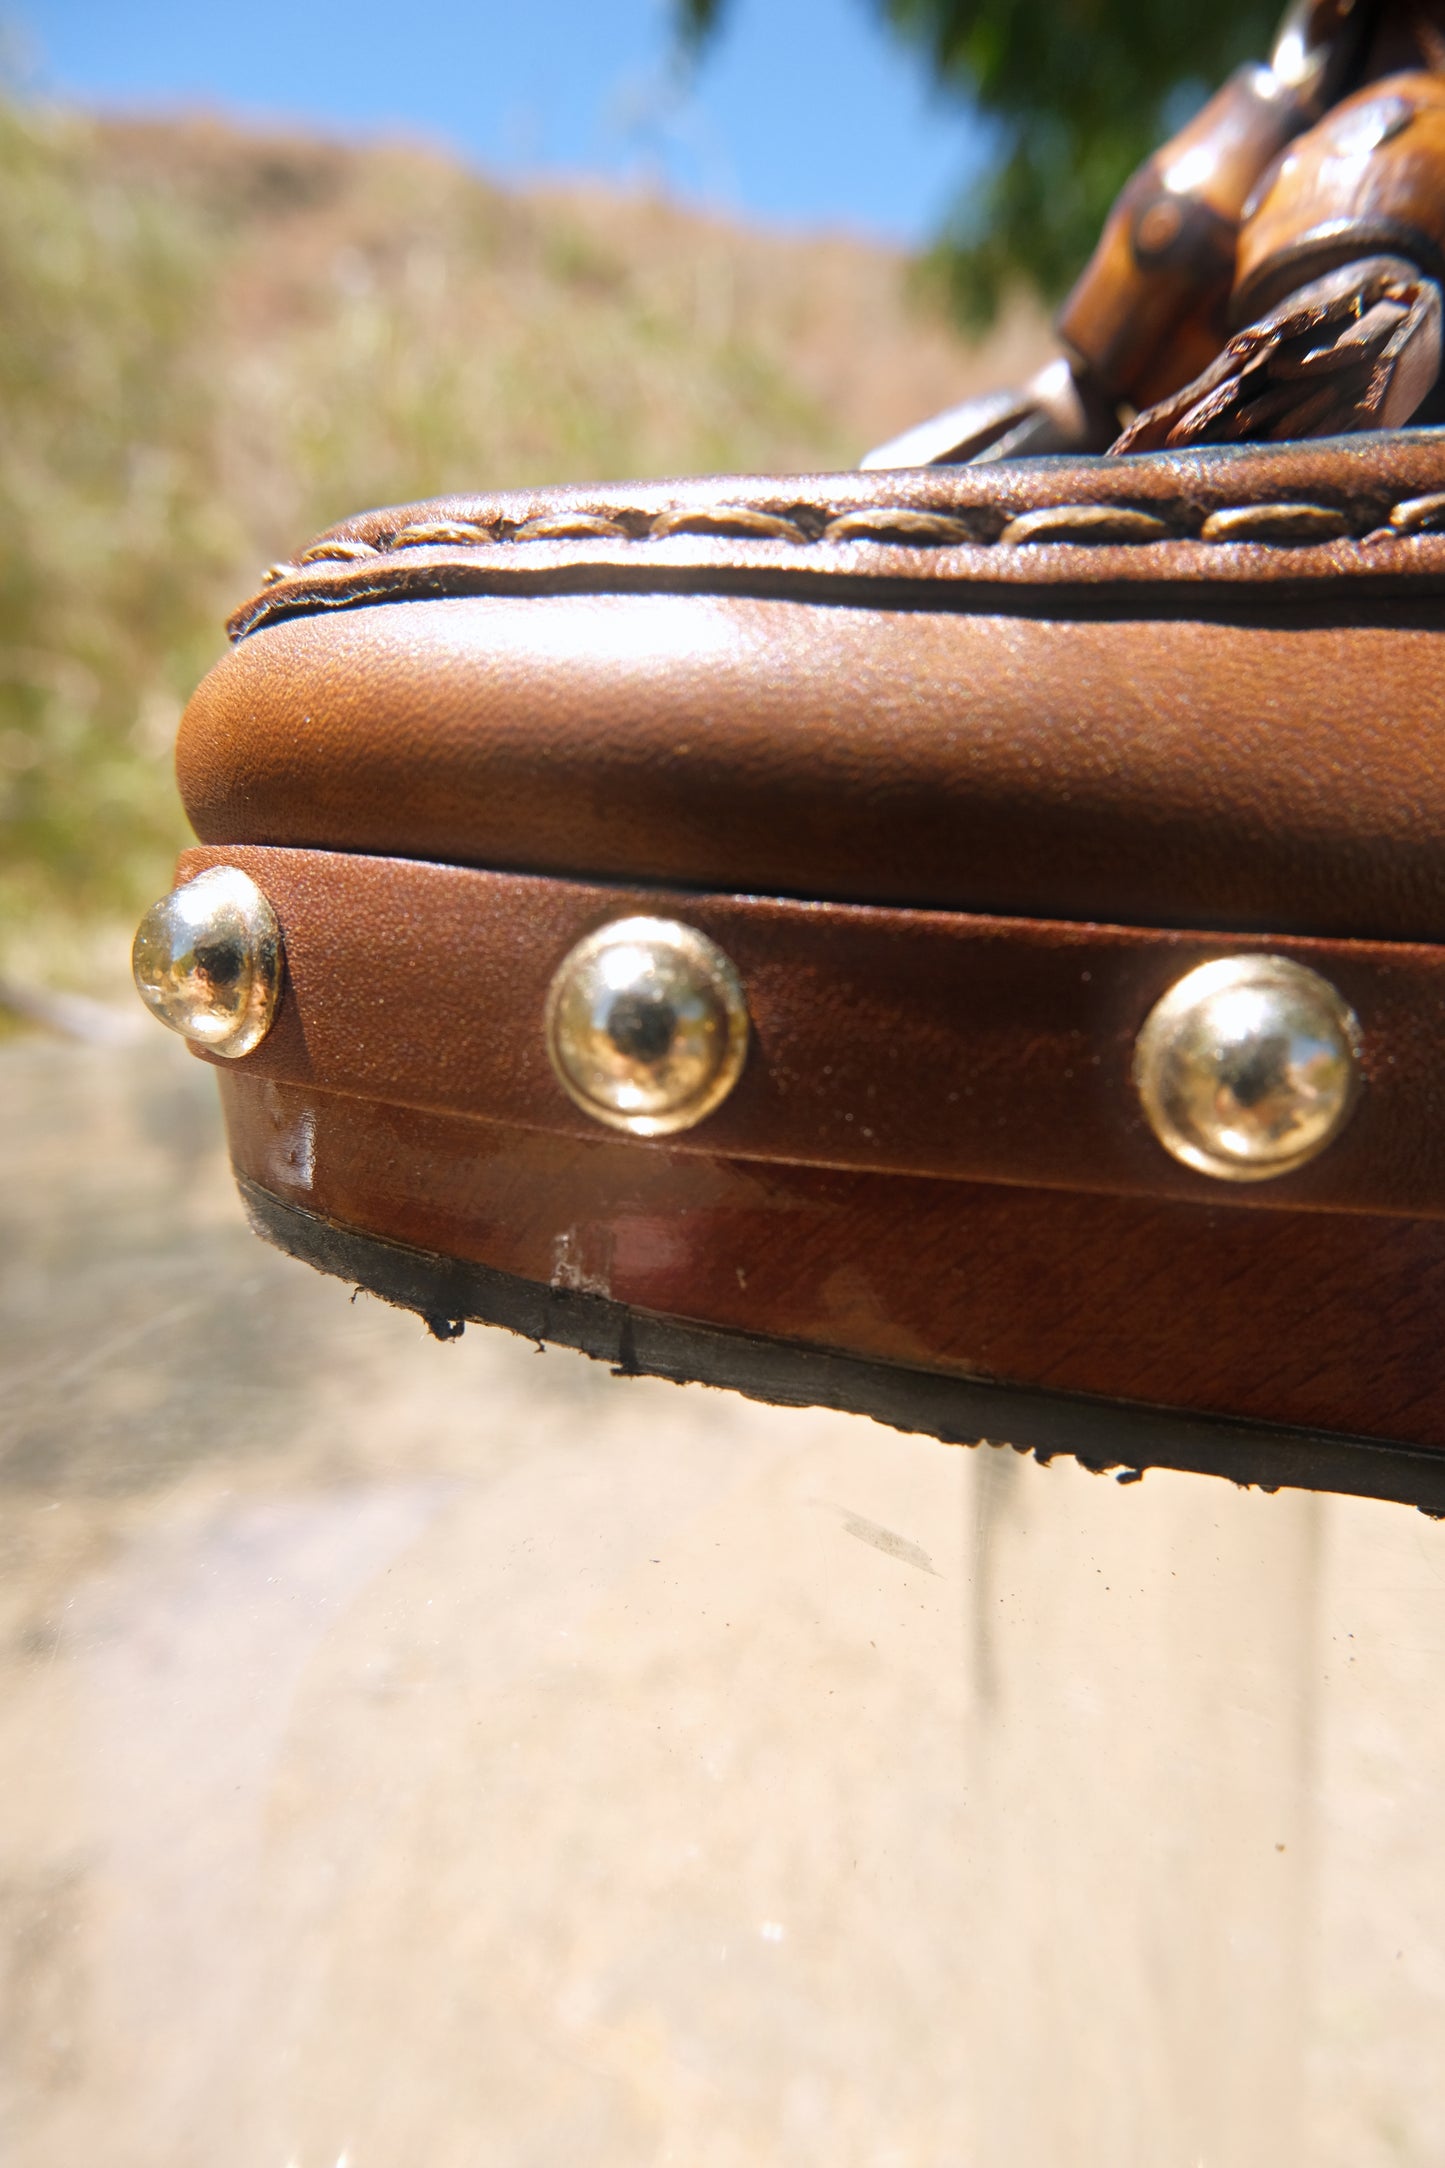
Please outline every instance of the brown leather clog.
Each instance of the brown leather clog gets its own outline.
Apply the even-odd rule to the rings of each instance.
[[[637,1370],[851,1408],[958,1441],[991,1437],[1129,1470],[1159,1464],[1445,1505],[1445,1140],[1440,1080],[1445,1050],[1445,437],[1426,429],[1302,444],[866,474],[728,479],[453,499],[352,520],[273,572],[184,718],[178,769],[200,844],[180,861],[182,885],[217,867],[247,877],[179,891],[142,936],[142,979],[171,1022],[209,1030],[239,1183],[260,1233],[435,1322],[496,1321]]]

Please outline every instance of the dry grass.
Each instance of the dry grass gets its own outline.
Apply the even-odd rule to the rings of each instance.
[[[13,108],[0,118],[0,864],[0,967],[83,979],[93,970],[91,928],[112,926],[162,885],[184,827],[169,777],[169,746],[179,706],[218,650],[220,619],[264,563],[348,511],[455,488],[682,472],[839,467],[903,423],[1032,361],[1042,342],[1037,320],[1021,314],[983,350],[968,348],[929,306],[905,260],[847,238],[770,239],[655,202],[572,190],[513,195],[425,150],[246,136],[216,120],[123,125]]]

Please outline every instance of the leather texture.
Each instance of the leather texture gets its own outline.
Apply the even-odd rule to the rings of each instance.
[[[235,847],[188,852],[183,879],[221,862],[248,872],[268,897],[284,929],[287,980],[275,1023],[244,1069],[277,1081],[584,1140],[597,1133],[552,1075],[541,1028],[549,982],[574,944],[594,927],[638,910],[683,919],[716,940],[741,974],[752,1036],[744,1073],[725,1104],[668,1148],[686,1155],[1218,1202],[1221,1184],[1169,1158],[1145,1124],[1130,1080],[1134,1042],[1154,1002],[1189,968],[1254,942],[1139,930],[593,885],[343,854]],[[1438,1120],[1441,1017],[1445,1015],[1445,948],[1275,939],[1270,946],[1326,974],[1361,1020],[1365,1087],[1344,1133],[1323,1156],[1270,1182],[1231,1186],[1230,1202],[1255,1209],[1445,1216],[1445,1130]]]
[[[1217,1203],[1119,1197],[735,1161],[595,1134],[587,1140],[390,1105],[264,1078],[242,1063],[219,1076],[234,1165],[245,1180],[336,1225],[517,1275],[565,1306],[598,1295],[646,1315],[699,1320],[726,1332],[765,1334],[815,1350],[839,1350],[930,1374],[1004,1380],[1112,1400],[1445,1448],[1445,1374],[1438,1327],[1445,1299],[1445,1221],[1224,1209]],[[1040,1445],[1036,1427],[998,1427],[954,1434]],[[1239,1480],[1259,1479],[1260,1467],[1240,1452],[1229,1471]]]
[[[251,870],[279,911],[288,976],[271,1036],[220,1074],[235,1162],[257,1208],[397,1247],[445,1279],[447,1259],[526,1282],[548,1319],[568,1298],[647,1315],[790,1344],[802,1364],[831,1357],[1330,1434],[1348,1459],[1361,1439],[1445,1452],[1445,1125],[1438,1121],[1445,927],[1445,436],[1429,430],[1302,445],[803,478],[735,478],[462,499],[365,515],[297,555],[235,617],[235,644],[186,712],[177,765],[201,845],[181,872],[227,861]],[[1317,1161],[1271,1184],[1217,1184],[1177,1166],[1146,1132],[1128,1076],[1132,1042],[1156,994],[1193,963],[1240,946],[1295,952],[1337,982],[1362,1020],[1366,1083],[1347,1129]],[[650,1142],[599,1134],[563,1095],[546,1065],[542,1010],[549,976],[582,931],[636,907],[686,917],[727,949],[745,982],[754,1040],[735,1094],[692,1133]],[[1281,1441],[1239,1475],[1293,1465]]]
[[[183,798],[200,838],[360,852],[604,879],[1138,925],[1431,942],[1445,926],[1445,672],[1441,669],[1445,549],[1445,435],[1427,431],[1296,446],[849,476],[724,480],[463,500],[365,516],[304,551],[234,621],[240,638],[187,710],[177,755]]]
[[[1231,314],[1236,327],[1279,302],[1290,289],[1335,268],[1379,253],[1402,255],[1429,279],[1445,278],[1445,200],[1440,183],[1445,164],[1445,80],[1433,72],[1416,70],[1373,81],[1339,103],[1286,153],[1241,233]]]

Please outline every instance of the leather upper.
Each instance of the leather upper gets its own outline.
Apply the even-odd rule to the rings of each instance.
[[[233,622],[236,643],[188,708],[177,755],[185,804],[204,843],[303,846],[634,882],[1069,919],[1431,941],[1445,929],[1445,434],[1421,431],[1277,447],[803,478],[732,478],[455,499],[347,521],[276,573]]]
[[[641,910],[682,917],[724,948],[746,993],[750,1047],[736,1088],[697,1126],[633,1149],[730,1160],[1219,1203],[1221,1183],[1169,1157],[1147,1125],[1131,1079],[1136,1037],[1153,1004],[1192,966],[1254,945],[1236,937],[594,885],[386,858],[229,845],[185,853],[183,880],[223,861],[251,875],[285,928],[286,985],[273,1028],[240,1065],[252,1077],[583,1141],[599,1132],[557,1080],[542,1025],[551,978],[576,941],[600,923]],[[1362,1092],[1330,1150],[1273,1181],[1224,1184],[1233,1208],[1445,1218],[1445,1126],[1439,1121],[1440,1017],[1445,1011],[1445,947],[1299,940],[1274,936],[1270,946],[1325,974],[1360,1020]]]

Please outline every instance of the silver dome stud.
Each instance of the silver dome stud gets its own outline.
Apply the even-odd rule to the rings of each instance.
[[[1316,972],[1286,957],[1256,954],[1222,958],[1191,970],[1164,994],[1148,1017],[1135,1045],[1134,1079],[1146,1117],[1158,1141],[1181,1163],[1220,1180],[1254,1183],[1287,1174],[1322,1152],[1338,1135],[1351,1113],[1359,1088],[1360,1027],[1353,1013],[1336,989]]]
[[[157,1019],[198,1047],[230,1060],[250,1053],[266,1035],[273,1020],[281,984],[282,942],[276,915],[261,889],[240,869],[224,866],[206,870],[153,905],[141,920],[132,950],[133,975],[140,995]]]
[[[687,1130],[716,1109],[735,1086],[746,1059],[749,1027],[743,988],[729,959],[709,937],[679,921],[635,915],[614,921],[585,936],[564,959],[552,982],[546,1004],[546,1046],[559,1081],[578,1107],[601,1123],[645,1138]]]

